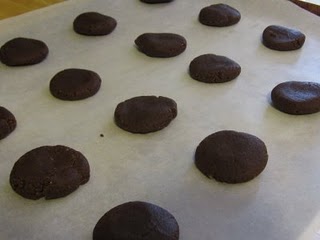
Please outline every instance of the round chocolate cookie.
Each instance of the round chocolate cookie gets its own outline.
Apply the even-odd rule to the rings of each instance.
[[[210,135],[203,140],[196,149],[195,160],[195,164],[200,171],[209,178],[213,178],[220,182],[233,183],[239,183],[246,182],[254,178],[262,172],[266,166],[268,159],[267,149],[263,141],[252,135],[245,133],[225,130],[227,131],[220,131]]]
[[[176,56],[180,54],[185,51],[187,44],[186,39],[178,34],[168,33],[145,33],[136,38],[135,43],[139,50],[148,56],[152,57],[167,58]]]
[[[46,44],[42,41],[33,39],[25,38],[14,38],[3,45],[0,49],[0,58],[1,62],[9,66],[18,66],[31,65],[36,64],[42,61],[47,57],[49,50]]]
[[[179,240],[179,226],[173,215],[166,210],[156,205],[150,203],[137,201],[135,202],[129,202],[116,206],[103,215],[97,223],[93,231],[93,240],[103,240],[107,239],[118,240],[140,240],[144,239],[153,240]]]
[[[289,114],[298,115],[308,114],[315,113],[320,111],[320,84],[313,82],[307,82],[290,81],[284,82],[279,84],[272,90],[271,95],[272,102],[274,107],[281,111]]]
[[[16,120],[14,116],[10,111],[5,108],[1,106],[0,107],[0,140],[6,137],[12,132],[13,132],[17,125]]]
[[[192,78],[199,81],[207,83],[221,83],[233,80],[240,74],[241,68],[239,64],[232,60],[226,57],[212,54],[206,54],[195,58],[189,65],[189,73]]]
[[[221,27],[230,26],[235,24],[239,22],[241,18],[241,15],[239,11],[226,4],[218,3],[220,4],[215,4],[204,8],[200,11],[199,18],[199,20],[202,24],[210,26]]]
[[[96,94],[100,88],[101,80],[98,74],[92,71],[83,69],[66,69],[56,74],[51,80],[50,83],[50,93],[57,98],[64,100],[71,100],[69,101],[85,99],[92,96]]]
[[[90,169],[86,158],[79,152],[65,146],[61,146],[43,146],[32,150],[23,155],[14,165],[10,175],[10,183],[14,191],[23,197],[35,200],[44,197],[47,199],[51,199],[63,197],[75,191],[79,186],[88,182],[90,175]]]
[[[73,25],[74,31],[78,33],[83,35],[94,36],[106,35],[111,33],[115,28],[117,24],[116,20],[114,18],[95,12],[85,12],[76,17],[73,23]]]
[[[169,125],[169,124],[177,115],[177,105],[175,101],[169,98],[164,97],[148,96],[140,96],[132,98],[121,103],[117,105],[114,115],[115,123],[121,128],[127,131],[134,133],[145,133],[154,132],[160,130]]]
[[[174,0],[139,0],[142,2],[151,4],[164,3],[172,2]]]
[[[271,25],[266,28],[263,32],[262,39],[265,46],[271,49],[281,51],[287,51],[300,49],[303,45],[305,41],[305,35],[301,32],[297,30],[284,27],[283,26]]]

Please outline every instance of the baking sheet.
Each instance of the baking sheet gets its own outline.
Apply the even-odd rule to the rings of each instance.
[[[241,11],[242,19],[237,25],[225,28],[213,28],[201,25],[196,19],[201,8],[220,1],[198,0],[177,0],[169,4],[149,5],[137,1],[121,0],[73,0],[0,22],[0,44],[18,36],[40,39],[48,44],[50,51],[48,58],[38,65],[13,68],[0,64],[0,104],[13,112],[18,120],[18,127],[10,136],[0,142],[0,239],[91,239],[94,225],[103,214],[111,208],[124,202],[137,200],[148,201],[166,208],[178,219],[181,232],[180,240],[228,240],[232,239],[293,240],[312,239],[320,227],[320,166],[319,153],[320,133],[319,128],[320,114],[301,116],[292,116],[279,112],[269,105],[269,94],[273,87],[280,82],[292,80],[320,82],[320,31],[320,19],[287,1],[275,0],[266,1],[262,0],[223,1]],[[26,152],[39,146],[62,144],[80,151],[88,158],[91,168],[91,178],[89,182],[67,197],[50,201],[40,200],[35,201],[24,199],[12,191],[8,181],[10,172],[15,161]],[[269,155],[268,165],[261,175],[248,183],[233,185],[223,184],[206,178],[194,167],[193,159],[195,150],[200,141],[209,134],[223,129],[230,129],[247,132],[257,136],[266,143]],[[169,126],[161,131],[145,135],[135,135],[119,129],[113,122],[113,111],[120,101],[139,95],[160,95],[173,98],[178,103],[178,116]],[[93,97],[82,101],[68,102],[56,99],[50,95],[48,87],[51,77],[59,71],[71,67],[84,68],[96,71],[103,79],[101,90]],[[210,85],[192,80],[188,75],[188,66],[193,57],[207,53],[225,55],[242,65],[242,74],[235,80],[226,84]],[[134,45],[134,38],[145,32],[173,32],[183,35],[188,41],[187,50],[178,57],[167,59],[150,58],[137,51]],[[306,43],[301,50],[290,52],[278,52],[265,48],[260,41],[262,31],[271,23],[299,29],[307,35]],[[112,35],[102,37],[88,37],[78,35],[72,31],[72,22],[77,15],[86,11],[97,11],[114,17],[119,23]]]

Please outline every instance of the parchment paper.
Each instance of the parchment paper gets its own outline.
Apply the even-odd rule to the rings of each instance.
[[[38,65],[13,68],[0,64],[0,104],[14,113],[18,122],[18,128],[0,143],[0,239],[92,239],[92,231],[99,218],[112,207],[125,202],[139,200],[154,203],[170,211],[179,222],[182,240],[228,240],[232,239],[269,240],[299,240],[312,239],[320,228],[320,162],[319,155],[320,133],[320,114],[301,116],[291,116],[278,111],[270,105],[269,95],[274,86],[281,82],[292,80],[320,82],[320,18],[303,10],[289,2],[280,0],[229,0],[223,1],[241,11],[242,19],[238,24],[225,28],[214,28],[201,25],[197,19],[200,9],[218,1],[200,0],[177,0],[169,4],[149,5],[136,0],[75,0],[55,5],[51,7],[0,22],[0,40],[1,44],[15,37],[30,37],[42,40],[48,44],[50,51],[48,58]],[[67,197],[55,200],[28,200],[21,197],[12,190],[9,184],[9,175],[15,161],[28,151],[39,146],[62,144],[80,151],[88,158],[91,168],[91,180]],[[245,184],[229,185],[210,180],[201,174],[194,165],[194,152],[201,140],[213,132],[227,129],[246,132],[260,137],[267,145],[270,160],[265,170],[259,177]],[[160,95],[172,98],[178,103],[178,116],[169,126],[161,131],[145,135],[131,134],[120,129],[113,122],[114,109],[119,102],[140,95]],[[56,99],[49,92],[49,81],[58,71],[72,67],[89,69],[97,72],[103,80],[101,90],[94,97],[81,101],[69,102]],[[223,84],[205,84],[192,80],[188,74],[188,65],[193,58],[206,53],[213,53],[226,56],[238,62],[242,67],[242,73],[236,80]],[[134,45],[135,37],[146,32],[173,32],[183,35],[188,41],[187,50],[178,57],[167,59],[150,58],[137,51]],[[308,36],[302,50],[288,52],[279,52],[268,49],[261,44],[261,33],[271,23],[299,29]],[[119,24],[112,34],[102,37],[85,37],[72,32],[72,23],[76,15],[86,11],[97,11],[116,18]]]

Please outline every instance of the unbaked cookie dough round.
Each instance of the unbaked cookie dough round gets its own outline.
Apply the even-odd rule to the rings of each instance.
[[[139,96],[127,100],[117,105],[114,115],[115,123],[121,128],[127,131],[134,133],[145,133],[154,132],[162,129],[169,125],[169,124],[177,115],[177,105],[175,101],[169,98],[160,96],[161,97],[151,96]]]
[[[66,69],[57,73],[51,80],[49,88],[52,95],[57,98],[63,100],[67,100],[72,101],[85,99],[94,95],[99,91],[101,84],[101,80],[100,76],[96,73],[92,71],[84,69],[77,69],[74,68],[70,69]]]
[[[20,66],[31,65],[39,63],[43,61],[47,57],[49,50],[46,44],[42,41],[34,39],[26,38],[18,37],[20,38],[15,38],[5,43],[0,49],[0,58],[1,62],[9,66]]]
[[[305,82],[293,81],[284,82],[279,84],[272,90],[271,95],[272,102],[274,107],[283,112],[294,115],[312,114],[320,111],[320,84],[315,82]]]
[[[297,30],[277,25],[269,25],[263,32],[262,39],[265,46],[271,49],[281,51],[288,51],[300,49],[304,44],[306,36],[301,32]]]
[[[98,36],[107,35],[111,33],[116,27],[117,25],[117,21],[113,18],[109,16],[107,16],[97,12],[86,12],[77,16],[74,21],[73,24],[74,31],[78,33],[83,35],[94,36]]]
[[[249,181],[256,177],[265,169],[268,159],[267,149],[263,141],[256,137],[247,133],[233,131],[227,130],[223,130],[212,134],[205,138],[199,145],[196,150],[195,157],[195,163],[197,168],[207,177],[216,179],[217,181],[229,183],[240,183]]]
[[[230,81],[234,79],[239,76],[241,72],[241,68],[239,64],[232,60],[224,56],[217,55],[213,54],[205,54],[200,56],[199,56],[192,60],[189,66],[189,73],[192,78],[198,81],[209,83],[221,83]]]
[[[218,3],[220,4],[214,4],[204,8],[200,11],[199,18],[199,20],[202,24],[210,26],[219,27],[224,27],[233,25],[239,22],[241,18],[241,15],[239,11],[232,7],[226,4]]]
[[[0,107],[0,140],[5,138],[6,137],[12,132],[13,132],[16,127],[17,123],[14,115],[7,109],[1,106]]]
[[[12,189],[22,197],[35,200],[44,197],[47,199],[52,199],[64,197],[76,190],[79,186],[88,182],[90,175],[90,169],[88,161],[83,154],[71,148],[60,145],[55,146],[44,146],[36,148],[26,153],[16,161],[10,175],[10,182]]]
[[[174,57],[184,52],[187,46],[187,40],[182,36],[177,34],[171,33],[144,33],[138,37],[135,41],[135,43],[140,51],[150,57],[154,57],[165,58]]]
[[[145,202],[135,201],[137,202],[129,202],[116,206],[103,215],[97,223],[93,232],[93,240],[103,240],[107,239],[118,240],[134,240],[138,239],[159,240],[179,240],[179,226],[173,215],[166,210],[156,205]]]

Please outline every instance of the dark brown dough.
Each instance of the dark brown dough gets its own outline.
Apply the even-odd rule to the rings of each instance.
[[[272,102],[274,107],[281,111],[289,114],[298,115],[308,114],[315,113],[320,111],[320,84],[313,82],[307,82],[290,81],[284,82],[279,84],[272,90],[271,95]]]
[[[169,125],[169,124],[177,115],[177,105],[175,101],[169,98],[164,97],[148,96],[139,96],[127,100],[119,104],[116,108],[114,116],[115,122],[119,127],[127,131],[134,133],[145,133],[154,132],[160,130]]]
[[[12,132],[13,132],[16,127],[17,123],[15,118],[13,114],[8,110],[5,108],[1,106],[0,107],[0,140],[5,138],[6,137]]]
[[[43,42],[39,40],[24,38],[18,37],[20,38],[15,38],[9,41],[3,45],[0,49],[0,58],[1,62],[9,66],[18,66],[31,65],[36,64],[44,60],[47,56],[49,52],[47,45]]]
[[[267,149],[264,142],[255,136],[246,133],[231,131],[221,131],[210,135],[203,140],[196,149],[195,160],[195,164],[200,171],[209,178],[213,178],[220,182],[233,183],[240,183],[249,181],[259,175],[265,169],[268,159]]]
[[[113,18],[109,16],[104,15],[97,12],[85,12],[76,17],[73,23],[73,25],[74,31],[78,33],[83,35],[94,36],[98,36],[110,34],[116,27],[117,25],[117,21]]]
[[[176,56],[180,54],[185,51],[187,44],[186,39],[178,34],[168,33],[145,33],[136,38],[135,43],[139,50],[148,56],[152,57],[167,58]]]
[[[305,41],[305,35],[301,32],[297,30],[284,27],[283,26],[271,25],[266,28],[263,32],[262,41],[263,39],[263,44],[267,47],[274,50],[283,51],[288,51],[300,49],[303,45]]]
[[[233,80],[241,73],[241,68],[239,64],[232,60],[226,57],[212,54],[206,54],[195,58],[189,65],[189,73],[192,78],[199,81],[207,83],[221,83]]]
[[[149,203],[136,201],[138,202],[128,202],[114,207],[102,216],[96,225],[93,231],[93,240],[103,240],[107,239],[114,240],[179,240],[179,226],[173,215],[166,210],[156,205]]]
[[[210,26],[221,27],[230,26],[235,24],[239,22],[241,18],[241,15],[239,11],[226,4],[218,3],[220,4],[215,4],[204,8],[200,11],[199,18],[199,20],[202,24]]]
[[[139,0],[142,2],[152,4],[162,3],[166,3],[174,1],[175,0]]]
[[[101,80],[98,74],[92,71],[83,69],[65,69],[54,76],[50,82],[50,91],[53,96],[62,100],[79,100],[87,98],[92,96],[96,94],[100,88],[101,84]]]
[[[35,200],[44,197],[47,199],[53,199],[63,197],[75,191],[79,186],[88,182],[90,175],[90,169],[87,159],[79,152],[65,146],[57,145],[59,146],[43,146],[32,150],[23,155],[14,165],[10,175],[10,183],[14,191],[23,197],[26,198]]]

